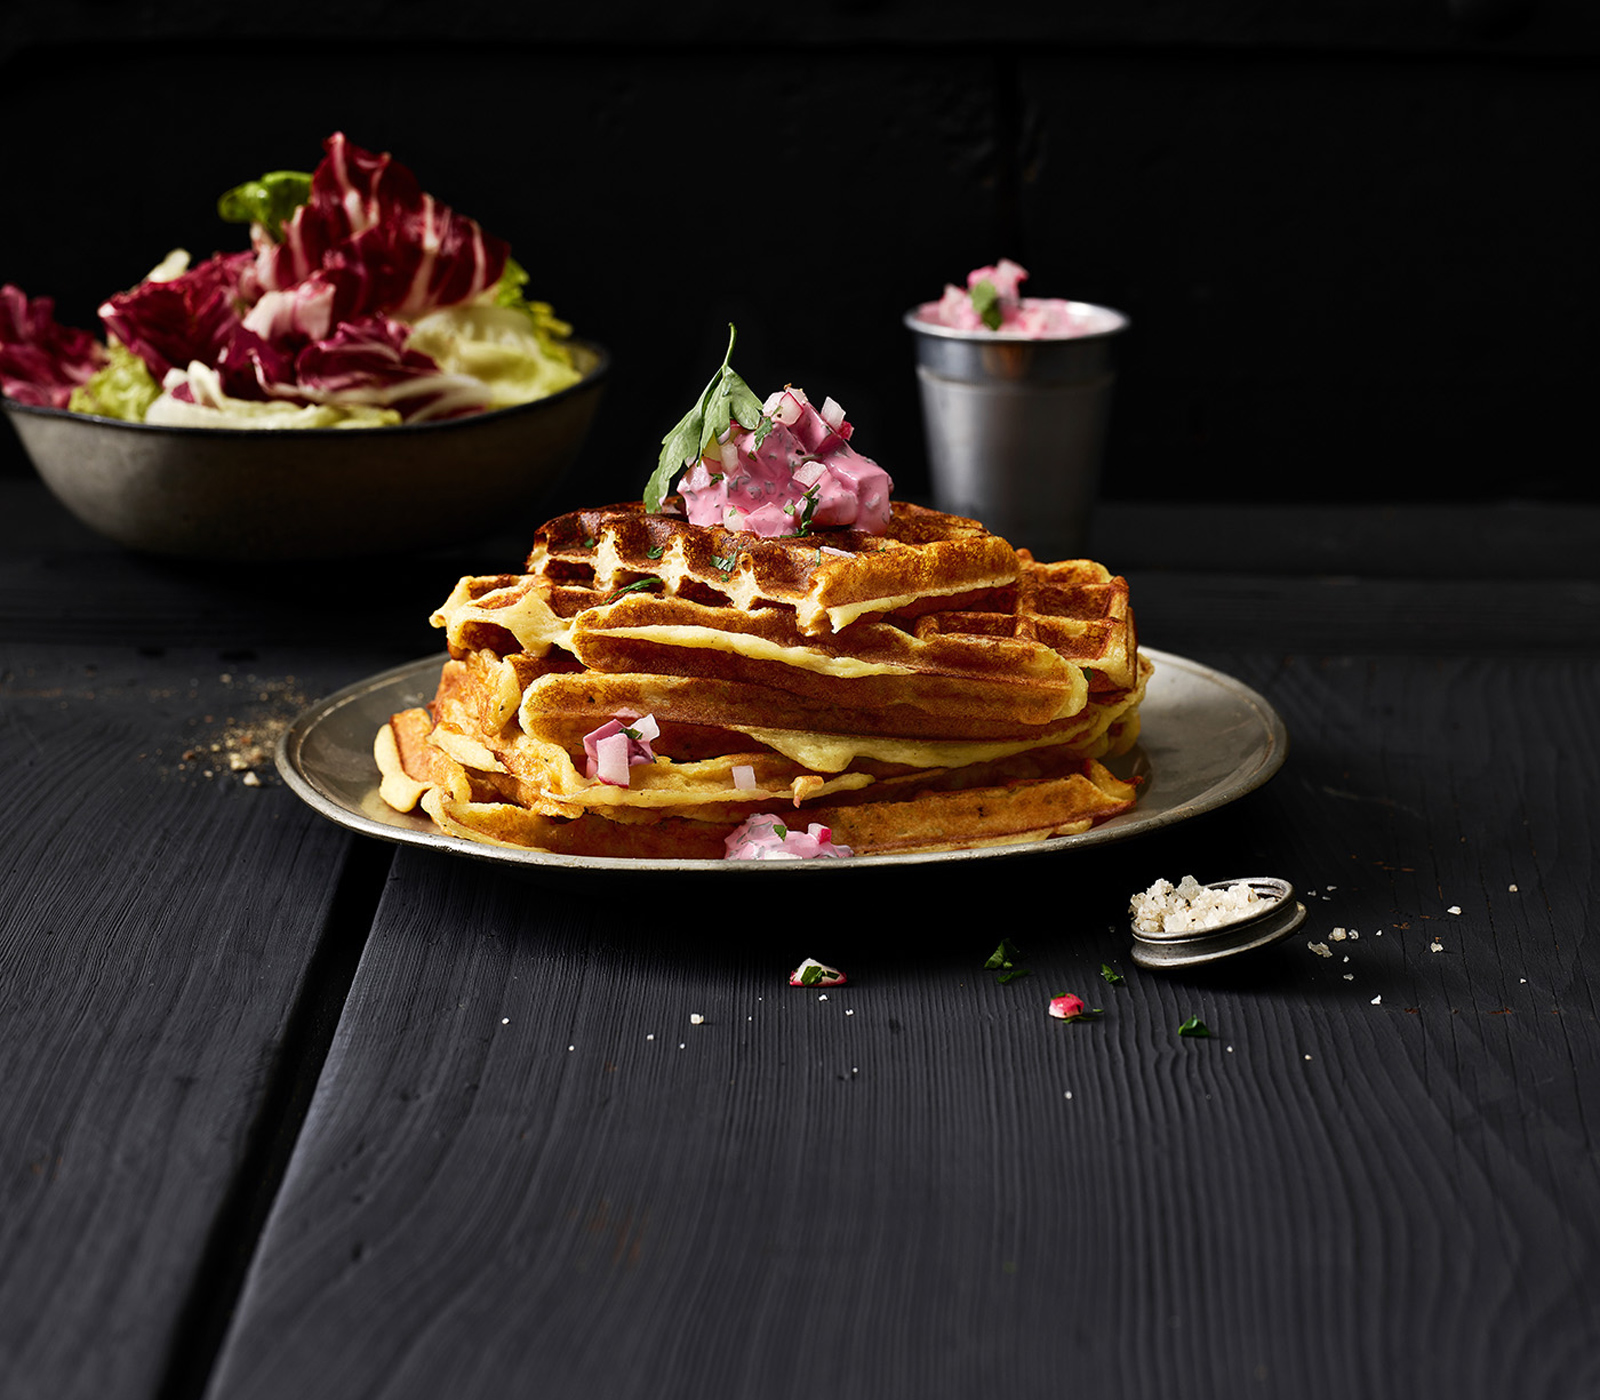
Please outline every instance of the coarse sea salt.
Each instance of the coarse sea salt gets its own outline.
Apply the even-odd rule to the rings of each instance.
[[[1276,900],[1259,892],[1243,881],[1221,888],[1207,887],[1187,874],[1177,886],[1160,878],[1145,891],[1132,897],[1130,908],[1138,931],[1146,933],[1180,933],[1215,928],[1256,913]]]

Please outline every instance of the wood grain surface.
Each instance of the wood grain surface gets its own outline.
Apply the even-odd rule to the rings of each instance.
[[[0,1006],[0,1132],[0,1391],[8,1400],[545,1397],[1115,1395],[1572,1399],[1600,1393],[1600,1189],[1594,1157],[1600,1074],[1590,922],[1600,821],[1593,582],[1581,576],[1491,589],[1483,581],[1144,567],[1133,576],[1145,642],[1236,674],[1280,709],[1292,738],[1285,768],[1232,807],[1135,841],[1054,855],[804,882],[803,902],[754,882],[536,877],[346,836],[280,787],[254,743],[315,697],[429,648],[424,610],[451,560],[412,560],[393,600],[353,611],[307,609],[314,588],[163,566],[97,545],[20,487],[0,503],[41,528],[0,558]],[[1142,972],[1129,959],[1128,895],[1183,875],[1288,877],[1308,907],[1307,924],[1283,945],[1206,969]],[[808,955],[843,966],[851,981],[825,993],[787,987],[787,972]],[[1055,992],[1076,991],[1105,1014],[1066,1025],[1045,1010]],[[982,963],[1006,937],[1026,974],[1002,985]]]
[[[1593,736],[1560,750],[1549,736],[1579,727],[1598,678],[1595,663],[1542,666],[1537,701],[1507,668],[1480,660],[1261,657],[1213,657],[1270,696],[1295,736],[1286,771],[1238,806],[1146,841],[979,874],[875,882],[798,910],[747,899],[687,902],[668,880],[625,889],[539,885],[410,852],[398,858],[314,1107],[246,1290],[212,1395],[927,1396],[1052,1392],[1062,1379],[1115,1394],[1579,1396],[1600,1383],[1594,1274],[1600,1237],[1591,1139],[1600,1068],[1584,934],[1595,799],[1561,774],[1596,768]],[[1124,907],[1130,891],[1190,872],[1204,879],[1273,872],[1296,881],[1311,908],[1302,936],[1254,959],[1202,973],[1141,973],[1129,962]],[[837,962],[852,981],[825,995],[784,985],[802,956]],[[981,965],[1001,935],[1016,940],[1029,975],[1002,986]],[[1050,993],[1083,993],[1105,1016],[1069,1026],[1046,1016]],[[1189,1015],[1213,1029],[1210,1040],[1177,1035]]]
[[[335,929],[328,924],[352,843],[336,830],[304,821],[286,790],[248,788],[219,750],[225,714],[253,710],[210,656],[142,656],[124,649],[0,645],[0,782],[10,797],[0,814],[5,900],[0,912],[0,1114],[7,1150],[0,1209],[0,1390],[12,1397],[156,1394],[185,1318],[207,1303],[194,1293],[203,1256],[241,1246],[213,1235],[221,1219],[248,1220],[252,1184],[243,1174],[270,1161],[302,1024],[319,992],[309,981],[323,938],[361,938],[365,927]]]

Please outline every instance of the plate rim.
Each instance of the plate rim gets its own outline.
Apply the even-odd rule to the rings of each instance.
[[[1261,787],[1282,768],[1288,749],[1288,729],[1275,707],[1259,692],[1228,673],[1175,653],[1141,645],[1140,652],[1157,664],[1153,684],[1164,666],[1184,671],[1229,692],[1253,712],[1262,725],[1261,742],[1246,761],[1198,795],[1174,807],[1142,815],[1138,808],[1082,833],[1031,841],[950,851],[875,854],[840,860],[739,861],[571,855],[475,842],[442,832],[428,818],[398,812],[395,824],[375,819],[320,787],[302,757],[309,740],[340,711],[385,689],[409,686],[449,659],[443,651],[397,665],[342,687],[304,709],[278,739],[274,759],[281,779],[299,798],[324,817],[356,833],[404,846],[416,846],[543,873],[562,871],[604,871],[610,873],[716,873],[722,878],[755,873],[813,876],[815,871],[874,870],[967,860],[1022,859],[1132,839],[1226,806]],[[374,791],[379,777],[375,759],[371,761]]]

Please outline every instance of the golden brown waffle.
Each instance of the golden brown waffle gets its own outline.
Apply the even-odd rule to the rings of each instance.
[[[1135,792],[1099,764],[1133,745],[1149,662],[1140,658],[1126,581],[1087,561],[1041,564],[969,521],[899,504],[887,538],[842,531],[771,540],[648,514],[633,504],[565,515],[541,528],[526,573],[463,578],[434,615],[451,652],[431,707],[396,716],[376,738],[385,801],[405,811],[421,806],[442,829],[483,840],[583,854],[721,856],[724,837],[751,814],[782,812],[835,827],[835,839],[861,852],[940,850],[1035,839],[1083,829],[1131,806]],[[659,727],[655,761],[630,768],[626,787],[588,778],[583,737],[612,719],[647,716]]]
[[[759,747],[778,752],[818,773],[835,773],[866,763],[917,769],[962,767],[1035,749],[1058,749],[1082,758],[1124,751],[1132,741],[1149,661],[1142,663],[1140,683],[1129,691],[1097,696],[1073,719],[1040,726],[998,728],[984,734],[938,733],[936,725],[892,722],[919,717],[790,705],[787,696],[753,684],[700,682],[694,678],[575,671],[563,663],[480,651],[445,664],[432,709],[441,722],[498,752],[510,733],[558,746],[577,756],[585,735],[616,715],[652,715],[663,731],[659,752],[691,762]]]
[[[1137,644],[1126,581],[1087,561],[1040,565],[1019,551],[1017,580],[957,609],[927,611],[916,617],[865,617],[836,632],[805,634],[790,608],[737,608],[649,590],[614,593],[534,575],[463,579],[435,616],[455,657],[479,650],[543,657],[558,648],[596,674],[684,676],[720,686],[756,687],[768,697],[769,724],[784,727],[849,727],[849,732],[932,732],[944,737],[980,737],[1072,719],[1092,695],[1112,699],[1137,684]],[[834,726],[825,723],[825,711],[845,712]]]
[[[798,629],[807,635],[840,630],[862,616],[895,612],[907,616],[1014,583],[1017,573],[1016,555],[1009,544],[974,521],[897,501],[888,531],[880,536],[852,530],[819,530],[803,536],[765,538],[716,526],[693,526],[680,516],[646,513],[639,502],[573,512],[552,520],[537,532],[526,570],[557,585],[576,585],[603,597],[647,579],[658,579],[664,596],[745,610],[776,606],[792,609]]]
[[[419,709],[396,715],[379,733],[375,750],[384,779],[384,799],[404,811],[420,806],[442,831],[474,840],[564,854],[659,859],[720,859],[729,833],[754,812],[775,809],[772,800],[652,809],[616,806],[568,808],[533,799],[505,774],[473,770],[435,745],[429,712]],[[859,855],[946,851],[1043,840],[1052,836],[1078,833],[1132,808],[1137,791],[1094,760],[1064,759],[1054,765],[1026,757],[965,772],[915,775],[856,789],[798,807],[792,820],[831,827],[833,839]]]

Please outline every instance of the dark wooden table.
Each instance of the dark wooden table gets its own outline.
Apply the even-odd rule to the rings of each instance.
[[[1600,1394],[1600,951],[1591,946],[1600,812],[1600,528],[1593,508],[1233,510],[1123,505],[1102,511],[1094,553],[1130,577],[1146,643],[1226,670],[1265,695],[1287,721],[1291,753],[1276,779],[1233,805],[1144,839],[1056,856],[839,880],[805,905],[656,879],[539,878],[350,834],[300,803],[264,755],[308,701],[438,647],[425,618],[459,573],[514,565],[518,541],[367,571],[196,568],[130,556],[80,530],[30,478],[0,480],[0,1134],[0,1394],[9,1399],[964,1396],[1585,1397]],[[1305,892],[1308,924],[1286,944],[1200,971],[1144,973],[1129,960],[1129,894],[1184,875],[1280,874]],[[826,996],[785,985],[806,955],[841,964],[852,980]],[[1069,989],[1105,1010],[1091,1023],[1051,1021],[1047,997]],[[1029,974],[1001,985],[983,960],[1009,936]],[[1195,1015],[1214,1035],[1178,1035]]]

